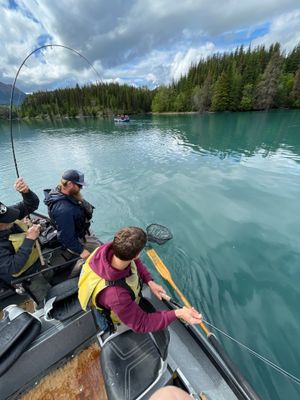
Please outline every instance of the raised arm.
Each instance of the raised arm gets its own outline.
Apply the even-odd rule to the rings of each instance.
[[[18,178],[15,183],[15,189],[22,195],[23,199],[23,201],[16,204],[12,207],[18,208],[20,210],[20,214],[19,219],[21,219],[28,215],[37,209],[39,205],[39,199],[37,195],[33,192],[31,191],[26,183],[23,179],[24,178]]]

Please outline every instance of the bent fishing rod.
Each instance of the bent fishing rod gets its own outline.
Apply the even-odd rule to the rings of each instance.
[[[101,81],[101,79],[97,71],[89,60],[84,56],[76,50],[68,46],[63,45],[59,44],[47,44],[49,45],[44,45],[37,48],[28,54],[23,60],[16,73],[13,84],[11,90],[10,98],[9,115],[10,134],[11,146],[14,164],[17,177],[18,179],[20,176],[16,156],[13,135],[12,110],[14,101],[14,96],[16,84],[19,75],[22,69],[26,62],[32,55],[41,50],[46,48],[50,48],[57,47],[66,49],[74,53],[80,57],[87,62],[87,63],[93,70],[99,78]],[[45,264],[41,250],[40,245],[38,240],[36,240],[36,247],[39,254],[40,260],[43,267]]]
[[[98,77],[101,82],[100,75],[89,60],[79,52],[71,47],[59,44],[48,44],[39,47],[34,50],[26,56],[19,67],[15,76],[13,84],[11,89],[10,100],[9,112],[10,134],[11,144],[13,159],[17,177],[18,178],[20,177],[17,162],[14,144],[13,135],[12,112],[14,98],[14,94],[17,80],[20,73],[27,60],[34,54],[39,51],[46,48],[51,48],[55,47],[62,48],[66,49],[74,53],[80,57],[87,62],[87,64],[91,67]]]

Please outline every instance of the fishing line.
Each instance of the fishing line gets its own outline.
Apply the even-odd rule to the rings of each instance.
[[[22,68],[25,64],[28,59],[35,53],[42,49],[51,47],[58,47],[63,48],[69,50],[77,55],[86,61],[88,64],[93,70],[99,78],[101,80],[100,76],[97,71],[88,59],[76,50],[70,47],[64,45],[56,44],[47,44],[49,45],[44,45],[37,48],[25,57],[20,66],[17,72],[12,86],[10,100],[9,114],[10,128],[10,133],[11,145],[13,157],[17,178],[19,178],[19,173],[16,156],[15,151],[13,136],[12,117],[12,112],[14,96],[15,88],[18,77],[20,72]]]
[[[262,356],[258,353],[253,350],[228,334],[215,326],[207,321],[203,319],[204,323],[210,326],[220,333],[234,342],[240,346],[245,349],[251,354],[259,359],[274,369],[278,372],[284,375],[290,379],[295,383],[299,385],[300,385],[300,379],[290,373],[272,362],[268,359]]]
[[[207,325],[213,328],[220,333],[240,346],[245,349],[252,355],[256,357],[262,361],[266,364],[274,369],[278,372],[287,377],[295,383],[299,385],[300,385],[300,379],[295,376],[274,363],[253,350],[239,341],[220,329],[204,319],[201,320]],[[178,308],[179,308],[183,307],[178,303],[168,296],[166,296],[170,298],[166,299],[167,300]]]

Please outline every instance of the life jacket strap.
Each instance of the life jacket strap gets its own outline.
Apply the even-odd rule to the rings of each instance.
[[[130,286],[126,283],[125,278],[121,278],[121,279],[113,281],[111,280],[106,280],[106,285],[109,286],[118,286],[123,288],[129,291],[131,297],[134,302],[135,298],[135,295],[133,291]]]
[[[130,286],[126,283],[125,278],[121,278],[123,279],[115,280],[116,281],[110,280],[106,280],[105,282],[107,287],[110,286],[118,286],[128,290],[133,301],[135,300],[135,295],[133,291]],[[116,329],[111,317],[111,310],[104,307],[101,304],[102,312],[105,316],[107,320],[110,332],[110,334],[114,333]]]

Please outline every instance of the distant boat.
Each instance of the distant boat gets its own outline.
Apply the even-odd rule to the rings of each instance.
[[[124,116],[122,117],[116,117],[114,118],[114,122],[120,123],[129,122],[130,122],[130,120],[128,116]]]

